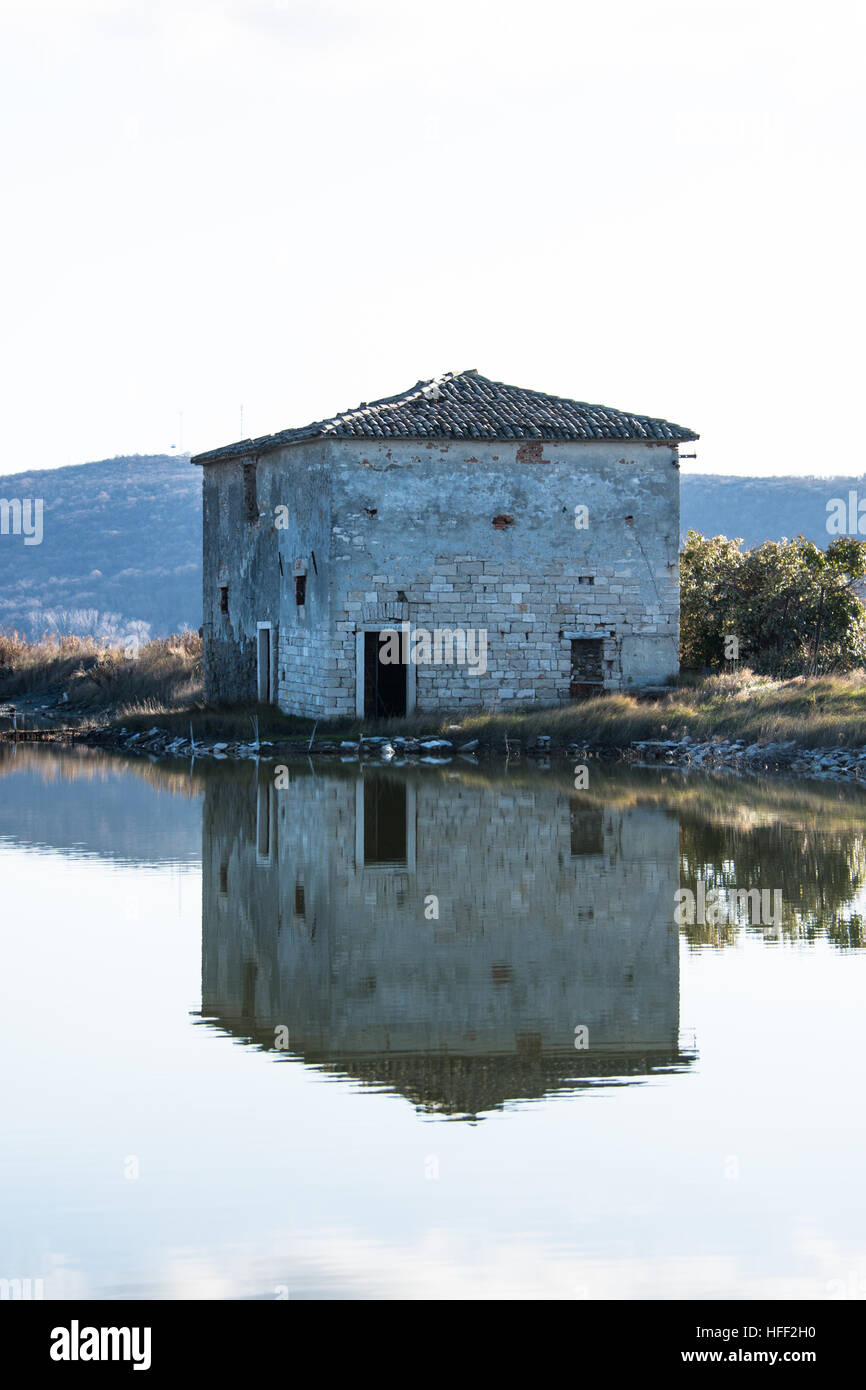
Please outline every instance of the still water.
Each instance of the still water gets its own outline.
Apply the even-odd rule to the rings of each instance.
[[[710,781],[673,772],[590,767],[589,787],[575,791],[571,769],[446,767],[373,769],[304,763],[275,778],[274,764],[185,766],[21,747],[0,759],[0,1057],[3,1103],[0,1149],[0,1279],[40,1281],[45,1298],[830,1298],[866,1296],[866,1211],[859,1180],[866,1154],[863,1107],[866,865],[866,793],[814,783]],[[723,918],[714,922],[710,894],[722,888]]]

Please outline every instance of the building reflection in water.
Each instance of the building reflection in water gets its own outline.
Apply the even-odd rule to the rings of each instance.
[[[206,782],[203,822],[203,931],[202,1018],[208,1024],[265,1049],[287,1042],[287,1056],[376,1088],[391,1088],[431,1114],[472,1117],[512,1101],[643,1077],[660,1070],[683,1068],[692,1058],[679,1047],[678,941],[672,910],[679,879],[679,830],[676,818],[656,807],[592,803],[540,779],[528,785],[487,779],[475,770],[442,774],[405,769],[297,766],[278,789],[273,766],[262,765]]]

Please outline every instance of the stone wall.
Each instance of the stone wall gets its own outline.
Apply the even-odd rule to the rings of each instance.
[[[632,442],[423,441],[314,440],[261,456],[256,471],[258,519],[245,515],[242,462],[205,465],[205,610],[207,698],[241,699],[255,694],[255,623],[271,620],[277,629],[277,702],[288,712],[314,716],[354,714],[356,705],[356,632],[408,622],[416,629],[469,629],[487,635],[487,671],[474,675],[468,665],[420,664],[415,668],[415,705],[420,711],[499,709],[524,705],[551,706],[569,700],[572,639],[592,635],[603,641],[603,684],[608,690],[661,681],[678,671],[679,476],[676,447]],[[305,604],[295,602],[295,576],[306,577]],[[219,613],[219,589],[229,586],[229,615]],[[587,508],[587,528],[576,528],[576,508]]]
[[[337,695],[341,712],[352,713],[355,627],[408,619],[420,628],[484,629],[489,644],[486,675],[472,675],[466,666],[418,665],[416,705],[421,710],[501,708],[521,704],[554,705],[569,698],[572,635],[595,635],[603,640],[604,687],[610,689],[665,679],[678,671],[679,592],[678,587],[679,475],[675,448],[631,443],[555,443],[436,441],[334,441],[329,452],[333,508],[333,626],[338,668],[350,676]],[[587,529],[576,529],[575,507],[588,509]]]
[[[205,697],[210,702],[255,701],[257,697],[257,624],[272,623],[275,671],[274,694],[284,709],[301,708],[315,691],[325,698],[330,647],[328,569],[330,515],[322,445],[300,446],[286,455],[264,454],[255,464],[255,493],[251,496],[249,471],[245,485],[243,460],[211,464],[203,468],[203,597]],[[305,603],[302,611],[295,605],[295,560],[303,556],[298,573],[305,578]],[[220,591],[228,588],[228,614],[220,612]]]

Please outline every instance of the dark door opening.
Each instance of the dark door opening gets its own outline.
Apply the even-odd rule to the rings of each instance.
[[[368,717],[378,718],[401,717],[407,713],[407,669],[404,663],[384,664],[379,659],[381,647],[379,630],[364,633],[364,714]],[[385,643],[385,651],[392,644]]]
[[[363,790],[363,849],[365,865],[384,864],[407,865],[407,789],[405,783],[374,776],[365,778]]]
[[[601,639],[571,639],[571,660],[570,693],[571,698],[588,698],[602,693],[604,677],[603,658],[603,643]]]
[[[570,852],[573,857],[599,855],[604,852],[604,832],[603,811],[596,809],[586,809],[579,801],[572,799],[570,803]]]

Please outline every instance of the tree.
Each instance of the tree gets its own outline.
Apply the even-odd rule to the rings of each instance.
[[[730,540],[722,536],[708,538],[690,530],[681,558],[681,658],[683,666],[695,668],[722,668],[731,657],[730,637],[736,637],[736,657],[757,671],[786,676],[848,669],[866,662],[866,617],[856,586],[866,573],[866,543],[848,537],[833,540],[824,551],[801,536],[792,540],[770,541],[743,553],[741,540]]]

